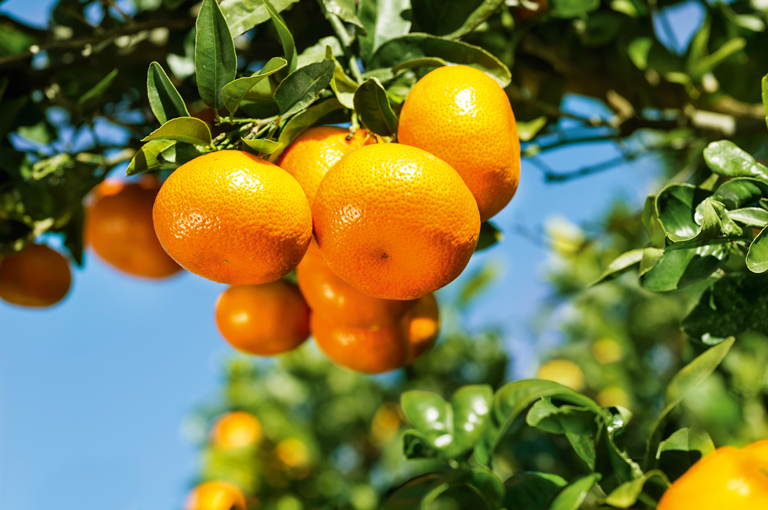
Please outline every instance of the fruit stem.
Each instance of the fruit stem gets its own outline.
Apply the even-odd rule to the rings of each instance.
[[[318,3],[326,18],[331,25],[339,40],[343,49],[348,62],[349,69],[358,84],[362,84],[364,80],[356,56],[352,50],[352,38],[347,31],[342,21],[336,16],[327,11],[322,0],[319,0]]]

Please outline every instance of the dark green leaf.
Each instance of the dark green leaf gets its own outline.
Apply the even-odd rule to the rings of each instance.
[[[481,467],[475,467],[470,472],[470,478],[467,485],[477,493],[485,502],[489,509],[493,509],[502,508],[505,492],[504,486],[498,476],[488,469]]]
[[[409,32],[411,26],[410,11],[410,0],[361,0],[359,8],[358,17],[365,28],[366,34],[358,37],[360,48],[360,55],[363,62],[367,63],[379,47],[387,41],[393,38],[405,35]]]
[[[763,179],[768,179],[768,168],[761,164],[755,161],[753,157],[741,149],[733,142],[725,140],[710,143],[704,151],[704,157],[705,161],[711,170],[717,174],[732,177],[755,177]]]
[[[761,92],[764,109],[766,113],[766,122],[768,126],[768,74],[762,78],[761,85]]]
[[[543,398],[533,405],[525,418],[528,425],[550,433],[559,434],[564,434],[577,454],[593,472],[595,468],[596,452],[596,438],[599,433],[599,426],[594,413],[585,408],[565,405],[560,407],[555,406],[549,399]]]
[[[292,73],[297,69],[298,63],[297,51],[293,37],[285,22],[277,9],[270,0],[262,0],[272,20],[281,42],[283,49],[285,59],[288,63],[287,73]]]
[[[391,106],[385,90],[377,78],[370,78],[361,85],[354,94],[354,103],[355,109],[361,120],[370,131],[382,136],[393,136],[397,131],[397,127],[398,119]]]
[[[212,142],[211,132],[207,124],[202,120],[192,117],[180,117],[182,118],[171,119],[142,140],[144,142],[163,139],[187,143],[197,145],[210,145]]]
[[[605,440],[607,444],[608,459],[614,475],[618,482],[623,482],[630,481],[642,475],[642,470],[638,464],[632,460],[628,454],[617,443],[617,438],[623,433],[632,417],[632,413],[628,410],[620,407],[615,407],[616,411],[605,424],[606,429]]]
[[[403,435],[403,453],[406,459],[438,458],[441,454],[431,446],[426,438],[422,434],[415,430],[406,430]]]
[[[505,481],[506,494],[503,505],[509,510],[546,510],[556,494],[567,485],[566,481],[557,475],[545,473],[523,472],[514,475]]]
[[[361,31],[363,35],[367,33],[365,27],[355,14],[355,4],[354,0],[322,0],[325,8],[327,12],[338,17],[343,21],[350,23],[358,27]]]
[[[492,223],[489,221],[481,222],[481,225],[478,242],[475,249],[476,252],[487,249],[502,241],[504,237],[502,232]]]
[[[222,90],[222,96],[224,105],[232,115],[238,109],[242,100],[249,92],[256,85],[265,78],[284,68],[288,64],[284,59],[277,57],[269,60],[261,70],[251,76],[237,79],[225,85]]]
[[[283,148],[282,144],[273,140],[263,139],[242,139],[242,142],[255,153],[258,155],[262,154],[267,155],[271,154],[278,150]]]
[[[599,278],[589,285],[592,286],[607,280],[612,279],[641,261],[643,257],[644,249],[634,249],[620,255],[610,263]]]
[[[734,178],[722,184],[715,192],[712,197],[724,204],[727,209],[732,210],[752,206],[756,206],[760,205],[760,200],[768,196],[768,184],[758,179],[747,177]]]
[[[149,103],[152,110],[155,116],[162,125],[170,119],[181,117],[189,117],[189,113],[185,104],[179,93],[170,80],[160,64],[156,62],[152,62],[149,67],[147,79],[147,87]]]
[[[762,273],[768,270],[768,234],[766,234],[766,228],[763,228],[750,245],[746,259],[746,264],[750,271],[757,273]]]
[[[126,171],[127,176],[135,175],[149,171],[158,170],[164,168],[160,155],[162,151],[175,144],[174,140],[162,139],[148,142],[142,146],[133,158]]]
[[[389,40],[378,49],[373,56],[368,68],[380,68],[393,67],[406,61],[428,57],[438,58],[450,63],[468,65],[484,71],[498,82],[500,86],[505,87],[511,82],[511,74],[508,68],[495,57],[484,49],[462,42],[443,39],[427,34],[414,33]]]
[[[682,288],[708,278],[726,259],[729,252],[725,244],[714,244],[690,249],[667,249],[655,263],[642,277],[642,286],[647,289],[658,292],[664,292]]]
[[[354,96],[358,86],[356,82],[347,76],[339,62],[334,58],[333,51],[330,45],[326,47],[326,60],[333,61],[335,68],[333,77],[331,81],[331,87],[340,103],[346,108],[350,109],[354,109]]]
[[[221,9],[230,29],[232,35],[237,36],[243,34],[255,26],[260,24],[270,19],[270,13],[262,0],[224,0],[221,4]],[[276,12],[281,12],[300,0],[271,0],[270,4]]]
[[[552,0],[552,9],[550,13],[553,17],[560,18],[577,18],[594,11],[600,6],[600,0]]]
[[[420,28],[426,32],[445,37],[447,39],[456,39],[470,32],[497,10],[503,4],[503,0],[411,0],[414,17]]]
[[[447,62],[439,58],[431,57],[427,57],[423,58],[419,58],[403,62],[391,68],[393,76],[402,71],[417,68],[435,68],[444,66],[449,64]]]
[[[427,505],[448,489],[452,485],[460,483],[467,478],[466,474],[459,470],[454,470],[447,473],[429,473],[410,480],[394,490],[382,507],[382,510],[421,510],[427,508]]]
[[[456,30],[445,36],[448,39],[456,39],[461,37],[472,31],[489,18],[493,14],[504,4],[504,0],[483,0],[465,19],[462,25]]]
[[[334,61],[324,61],[299,68],[283,80],[277,88],[274,96],[274,100],[283,116],[298,112],[313,103],[321,91],[330,84],[335,70]]]
[[[656,455],[659,467],[672,480],[679,478],[695,463],[716,449],[710,435],[703,431],[692,431],[686,427],[676,431],[665,440],[660,443]]]
[[[647,441],[644,466],[648,469],[654,468],[654,461],[663,428],[662,425],[668,415],[683,399],[686,395],[692,391],[708,378],[720,364],[734,343],[734,337],[729,338],[710,348],[696,358],[690,363],[684,367],[675,375],[666,388],[662,409],[652,427],[651,432]]]
[[[344,107],[337,99],[333,98],[314,105],[292,117],[285,125],[282,129],[278,138],[278,142],[282,144],[282,148],[271,154],[269,160],[274,163],[283,152],[284,148],[289,146],[295,139],[326,115]]]
[[[660,477],[665,486],[669,486],[669,481],[666,475],[661,470],[651,470],[640,477],[636,479],[622,484],[610,493],[605,499],[601,500],[603,504],[609,505],[613,507],[625,509],[629,508],[635,504],[646,482],[653,477]]]
[[[64,244],[79,267],[83,267],[84,235],[83,237],[85,213],[82,204],[77,204],[71,214],[69,221],[60,230],[64,235]]]
[[[118,69],[114,69],[106,76],[101,80],[92,88],[82,95],[78,100],[78,104],[83,110],[91,109],[97,106],[99,101],[114,80],[118,73]]]
[[[203,0],[198,16],[196,26],[195,53],[195,66],[197,86],[200,96],[207,105],[216,110],[223,108],[222,88],[236,77],[237,59],[233,40],[225,19],[216,0]]]
[[[687,184],[671,184],[664,188],[657,196],[656,205],[660,220],[668,238],[674,242],[692,240],[701,234],[701,229],[694,219],[695,208],[711,193]]]
[[[588,493],[600,478],[600,474],[591,474],[578,479],[560,491],[550,506],[548,510],[578,510]]]

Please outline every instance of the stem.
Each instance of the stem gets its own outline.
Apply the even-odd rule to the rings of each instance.
[[[355,80],[360,84],[364,81],[362,75],[361,71],[358,65],[357,58],[351,48],[352,43],[352,39],[341,20],[336,16],[328,12],[323,4],[322,0],[319,0],[319,4],[326,18],[330,23],[340,42],[348,62],[349,68]]]

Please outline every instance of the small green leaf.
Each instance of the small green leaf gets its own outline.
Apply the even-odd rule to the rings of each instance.
[[[160,64],[156,62],[152,62],[149,67],[147,79],[147,88],[150,107],[155,116],[162,125],[170,119],[190,116],[186,106],[181,96],[170,80]]]
[[[286,67],[287,63],[284,59],[277,57],[269,60],[259,72],[255,73],[251,76],[237,79],[225,85],[222,91],[222,97],[224,105],[232,115],[239,107],[241,102],[254,86],[255,86],[263,79]]]
[[[255,153],[258,155],[262,154],[267,155],[271,154],[278,150],[283,148],[282,144],[273,140],[263,139],[242,139],[242,142]]]
[[[272,20],[282,45],[285,59],[288,63],[287,73],[292,73],[297,69],[298,61],[297,51],[293,37],[284,20],[270,0],[262,0]]]
[[[300,68],[293,72],[280,83],[275,92],[274,99],[282,116],[289,115],[300,111],[313,103],[321,91],[330,84],[335,72],[334,62],[324,61]]]
[[[668,238],[674,242],[687,241],[697,238],[701,232],[701,227],[696,222],[694,216],[696,207],[711,193],[687,184],[670,184],[659,193],[656,199],[656,208],[658,212],[659,218]]]
[[[222,94],[223,87],[235,78],[237,66],[237,59],[233,40],[225,19],[216,0],[203,0],[198,16],[196,26],[195,51],[195,66],[197,86],[201,97],[206,104],[215,110],[221,109],[224,105]]]
[[[423,391],[409,391],[402,394],[401,399],[401,406],[404,413],[413,424],[417,430],[426,440],[429,446],[439,451],[453,451],[454,445],[452,411],[448,403],[443,400],[440,396],[434,393]]]
[[[419,476],[408,481],[395,489],[381,508],[381,510],[422,510],[449,488],[454,485],[460,484],[466,481],[467,474],[460,470],[453,470],[446,473],[431,473]]]
[[[686,249],[667,249],[655,262],[652,268],[643,274],[641,281],[644,288],[658,292],[666,292],[686,287],[710,277],[727,258],[729,251],[724,244],[715,244]]]
[[[134,156],[126,171],[126,176],[132,176],[149,171],[158,170],[164,168],[160,155],[162,151],[175,144],[173,140],[162,139],[148,142],[141,147]]]
[[[393,136],[397,131],[397,127],[398,119],[391,106],[385,90],[380,81],[375,78],[370,78],[363,83],[356,91],[354,97],[354,107],[361,120],[370,131],[382,136]]]
[[[660,443],[656,455],[659,467],[672,481],[682,476],[693,464],[716,449],[710,435],[703,431],[693,431],[688,428],[683,428],[676,431],[665,440]]]
[[[442,59],[433,57],[426,57],[422,58],[418,58],[402,62],[391,68],[392,77],[402,71],[418,68],[435,68],[449,65],[446,61]]]
[[[285,125],[282,129],[278,138],[278,142],[282,144],[282,147],[270,155],[269,161],[275,163],[285,148],[289,146],[295,139],[326,115],[344,107],[335,97],[310,107],[292,117]]]
[[[359,6],[358,17],[365,28],[366,33],[358,37],[360,48],[360,56],[366,64],[380,46],[390,39],[408,34],[411,26],[411,0],[361,0]]]
[[[557,475],[547,473],[527,472],[515,474],[504,482],[506,490],[504,505],[508,510],[545,510],[558,492],[567,485],[567,481]]]
[[[743,208],[727,211],[728,216],[733,220],[749,226],[759,227],[761,228],[768,225],[768,211],[759,207],[747,207]]]
[[[581,17],[596,10],[600,5],[600,0],[552,0],[552,9],[549,13],[556,18],[563,18],[567,19]]]
[[[403,453],[406,459],[438,458],[440,455],[438,451],[433,448],[422,434],[415,430],[406,430],[403,434]]]
[[[520,140],[526,142],[532,140],[546,124],[547,120],[546,116],[541,116],[537,118],[527,122],[518,121],[517,124],[518,135]]]
[[[599,433],[599,428],[595,414],[586,408],[566,405],[557,407],[548,398],[543,398],[532,406],[525,419],[528,425],[550,433],[559,434],[564,434],[579,457],[586,463],[590,470],[594,471],[596,458],[596,439]]]
[[[733,210],[751,206],[759,206],[761,199],[768,197],[768,183],[756,178],[744,177],[739,177],[731,179],[720,186],[713,195],[713,197],[724,204],[727,209]]]
[[[746,39],[740,37],[736,37],[726,42],[712,54],[702,57],[693,68],[691,74],[696,78],[704,74],[713,70],[730,56],[742,50],[746,45]]]
[[[763,228],[750,245],[746,258],[746,264],[749,270],[755,273],[762,273],[768,270],[768,234],[766,234],[766,228]]]
[[[212,142],[211,132],[207,124],[202,120],[192,117],[180,117],[182,118],[171,119],[142,140],[144,142],[161,139],[182,142],[197,145],[210,145]]]
[[[614,278],[624,271],[639,263],[642,260],[645,249],[635,249],[621,254],[608,265],[601,276],[596,280],[592,282],[589,286],[593,286],[601,282]]]
[[[330,85],[340,103],[346,108],[350,109],[354,109],[354,96],[358,86],[356,82],[347,76],[339,62],[334,57],[332,48],[329,44],[326,48],[326,60],[333,61],[335,68],[333,77]]]
[[[243,34],[252,28],[270,19],[271,17],[267,7],[262,0],[225,0],[221,2],[221,9],[230,29],[232,36],[238,36]],[[281,12],[300,0],[270,0],[270,5],[274,11]]]
[[[727,140],[723,140],[710,143],[704,151],[704,159],[710,169],[717,174],[730,177],[756,177],[764,180],[768,180],[768,168],[765,166],[755,161],[753,157],[732,142]]]
[[[453,432],[455,440],[456,455],[469,452],[480,437],[489,418],[490,410],[493,400],[493,389],[488,385],[468,385],[460,388],[456,391],[451,400],[451,405],[453,412]]]
[[[600,479],[600,474],[591,474],[578,479],[560,491],[550,506],[548,510],[578,510],[589,492]]]
[[[489,221],[481,222],[481,225],[478,242],[475,249],[475,252],[484,250],[494,246],[503,240],[504,236],[501,230],[498,229],[494,224]]]
[[[642,475],[642,470],[638,464],[631,459],[627,452],[620,448],[616,442],[617,436],[623,433],[632,418],[632,414],[629,410],[616,406],[616,411],[605,423],[605,427],[607,432],[604,436],[607,444],[607,450],[610,463],[614,470],[614,476],[618,482],[623,482],[632,480]]]
[[[615,507],[625,509],[629,508],[635,504],[646,482],[653,477],[659,477],[666,486],[671,485],[665,473],[659,470],[651,470],[639,478],[622,484],[611,492],[605,499],[601,500],[601,503]]]
[[[497,475],[490,470],[482,467],[475,467],[470,472],[470,478],[467,485],[477,493],[485,502],[489,509],[502,508],[505,493],[505,489],[501,481]]]
[[[762,78],[761,84],[762,100],[764,108],[766,115],[766,122],[768,126],[768,74]]]
[[[365,27],[355,14],[355,4],[354,0],[322,0],[325,8],[327,12],[340,18],[341,20],[354,25],[359,28],[362,34],[366,35],[366,29]]]
[[[99,101],[114,80],[118,73],[118,69],[115,69],[101,80],[92,88],[82,95],[78,100],[78,105],[83,109],[91,109],[97,106]]]

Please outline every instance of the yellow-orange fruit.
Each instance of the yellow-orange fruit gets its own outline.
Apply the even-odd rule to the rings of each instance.
[[[238,487],[231,483],[220,481],[213,481],[200,484],[191,491],[187,499],[185,510],[246,510],[246,506],[245,497]]]
[[[309,337],[309,309],[298,288],[292,284],[281,280],[272,283],[250,286],[232,286],[221,294],[216,303],[216,323],[221,334],[234,348],[246,353],[263,356],[274,355],[289,351],[297,347]]]
[[[503,209],[513,197],[517,189],[520,172],[520,147],[515,118],[507,95],[497,82],[478,69],[458,65],[437,68],[418,81],[404,102],[399,122],[398,139],[400,143],[421,148],[445,161],[460,174],[476,199],[482,221],[487,220]]]
[[[153,212],[155,231],[163,247],[181,266],[194,273],[214,281],[235,285],[259,284],[274,281],[291,272],[303,258],[311,238],[312,224],[308,201],[297,181],[280,168],[246,152],[225,150],[203,155],[179,167],[164,183],[155,201]]]
[[[5,256],[0,262],[0,299],[15,305],[27,307],[49,307],[61,301],[69,291],[72,279],[69,264],[66,258],[58,252],[45,245],[35,244],[30,244],[20,253]]]
[[[152,279],[162,279],[176,274],[182,269],[165,251],[158,240],[155,232],[152,217],[153,204],[160,187],[155,178],[144,178],[138,183],[128,183],[116,181],[106,181],[95,190],[94,199],[87,211],[85,229],[86,240],[100,258],[110,265],[127,274]]]
[[[262,429],[261,424],[257,418],[248,412],[240,411],[234,411],[222,415],[216,422],[211,431],[211,437],[213,445],[222,449],[233,449],[256,445],[261,440],[262,434]]]
[[[439,312],[435,297],[431,294],[421,298],[411,311],[407,312],[398,323],[386,326],[354,327],[332,322],[315,313],[312,314],[311,325],[312,334],[318,346],[333,362],[356,371],[366,373],[380,373],[390,371],[411,363],[434,345],[439,331]]]
[[[469,190],[456,172],[442,160],[420,149],[404,145],[390,143],[364,146],[344,157],[326,175],[319,187],[312,208],[316,241],[325,261],[334,273],[357,289],[373,297],[404,300],[415,299],[435,291],[453,281],[465,268],[477,244],[480,222],[477,206]]]
[[[391,300],[372,297],[356,289],[334,274],[324,261],[315,243],[312,242],[304,258],[298,267],[296,272],[298,284],[313,314],[317,314],[332,322],[356,327],[381,326],[395,323],[410,309],[416,304],[417,300]]]
[[[284,151],[278,165],[292,175],[300,184],[311,204],[321,181],[329,169],[347,154],[367,143],[372,143],[376,140],[362,129],[358,129],[348,141],[349,130],[331,126],[317,126],[304,132]]]
[[[563,359],[553,359],[542,364],[539,369],[537,375],[538,379],[546,380],[559,383],[576,391],[582,391],[585,387],[585,378],[583,372],[580,367],[571,361]]]

